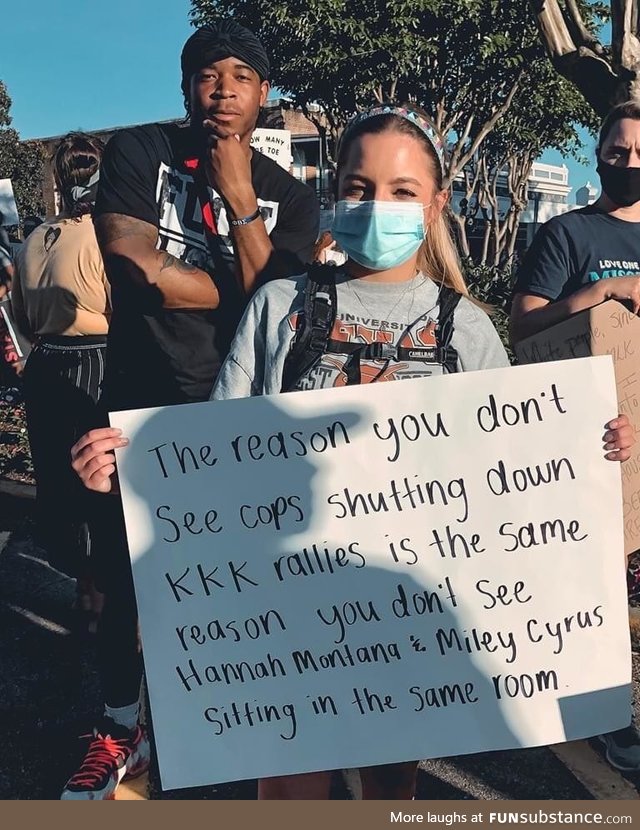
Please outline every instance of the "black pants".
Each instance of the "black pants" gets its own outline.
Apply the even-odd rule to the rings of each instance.
[[[97,423],[97,402],[103,378],[106,341],[105,336],[50,336],[41,339],[29,355],[24,372],[24,390],[28,431],[37,489],[37,541],[47,552],[51,565],[72,576],[87,575],[91,545],[90,514],[92,500],[71,467],[70,448],[81,435]]]
[[[106,594],[98,629],[97,654],[105,702],[114,707],[131,704],[138,699],[142,673],[142,659],[138,644],[137,612],[120,497],[91,493],[84,488],[70,465],[70,448],[80,436],[91,429],[108,424],[106,413],[96,404],[104,374],[106,337],[51,337],[41,340],[30,355],[25,368],[24,385],[28,427],[37,486],[37,500],[39,539],[54,566],[73,576],[87,573],[87,567],[95,580],[97,588]]]
[[[102,687],[105,702],[112,707],[119,707],[131,704],[138,700],[143,670],[142,656],[139,645],[137,607],[127,543],[125,525],[120,496],[95,494],[92,524],[94,539],[92,550],[92,567],[98,589],[104,593],[104,604],[98,627],[97,654]]]

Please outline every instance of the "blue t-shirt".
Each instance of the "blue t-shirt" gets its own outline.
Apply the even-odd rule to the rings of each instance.
[[[640,222],[628,222],[612,216],[593,206],[589,206],[551,219],[539,230],[520,267],[514,288],[514,293],[533,294],[553,301],[565,298],[585,286],[602,279],[629,276],[640,276]]]

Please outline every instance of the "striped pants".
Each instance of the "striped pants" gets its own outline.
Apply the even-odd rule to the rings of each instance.
[[[29,438],[37,488],[37,524],[36,541],[46,550],[51,565],[72,576],[88,575],[91,547],[91,523],[92,497],[83,487],[71,467],[70,448],[82,434],[100,423],[96,402],[99,396],[104,374],[106,336],[47,336],[40,339],[30,354],[24,372],[24,390]]]

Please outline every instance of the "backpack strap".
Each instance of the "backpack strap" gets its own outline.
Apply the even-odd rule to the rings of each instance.
[[[337,309],[336,278],[337,266],[328,264],[313,263],[309,266],[308,275],[304,290],[303,312],[298,318],[296,330],[289,352],[285,358],[281,392],[292,391],[297,381],[311,370],[325,354],[336,317]]]
[[[454,331],[454,314],[460,300],[461,294],[442,285],[439,296],[439,308],[436,332],[436,345],[420,347],[398,347],[396,360],[406,360],[421,361],[429,363],[436,363],[442,365],[444,373],[457,373],[458,352],[451,344]]]
[[[458,352],[451,344],[454,331],[454,315],[461,296],[458,292],[443,286],[440,291],[438,320],[436,332],[437,346],[398,347],[382,342],[366,344],[335,341],[331,337],[337,313],[336,266],[316,263],[309,266],[308,278],[305,285],[303,311],[298,320],[296,332],[284,364],[281,391],[292,391],[297,381],[315,367],[325,353],[348,355],[343,370],[347,378],[347,386],[361,383],[360,360],[376,360],[417,361],[441,364],[445,373],[457,373]]]

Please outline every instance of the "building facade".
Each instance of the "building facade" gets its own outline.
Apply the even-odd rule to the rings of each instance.
[[[258,126],[290,130],[291,136],[293,163],[291,172],[295,177],[311,186],[321,202],[326,198],[326,193],[329,187],[330,171],[326,161],[326,153],[318,129],[300,110],[296,110],[286,99],[275,99],[268,102],[261,114]],[[43,185],[43,192],[47,215],[55,215],[61,211],[61,201],[56,189],[52,167],[50,161],[45,165]],[[63,136],[59,135],[37,139],[45,146],[46,156],[50,159],[57,144]],[[88,131],[106,143],[114,133],[126,127],[113,127],[105,129]],[[163,123],[178,123],[180,119],[172,119]]]

